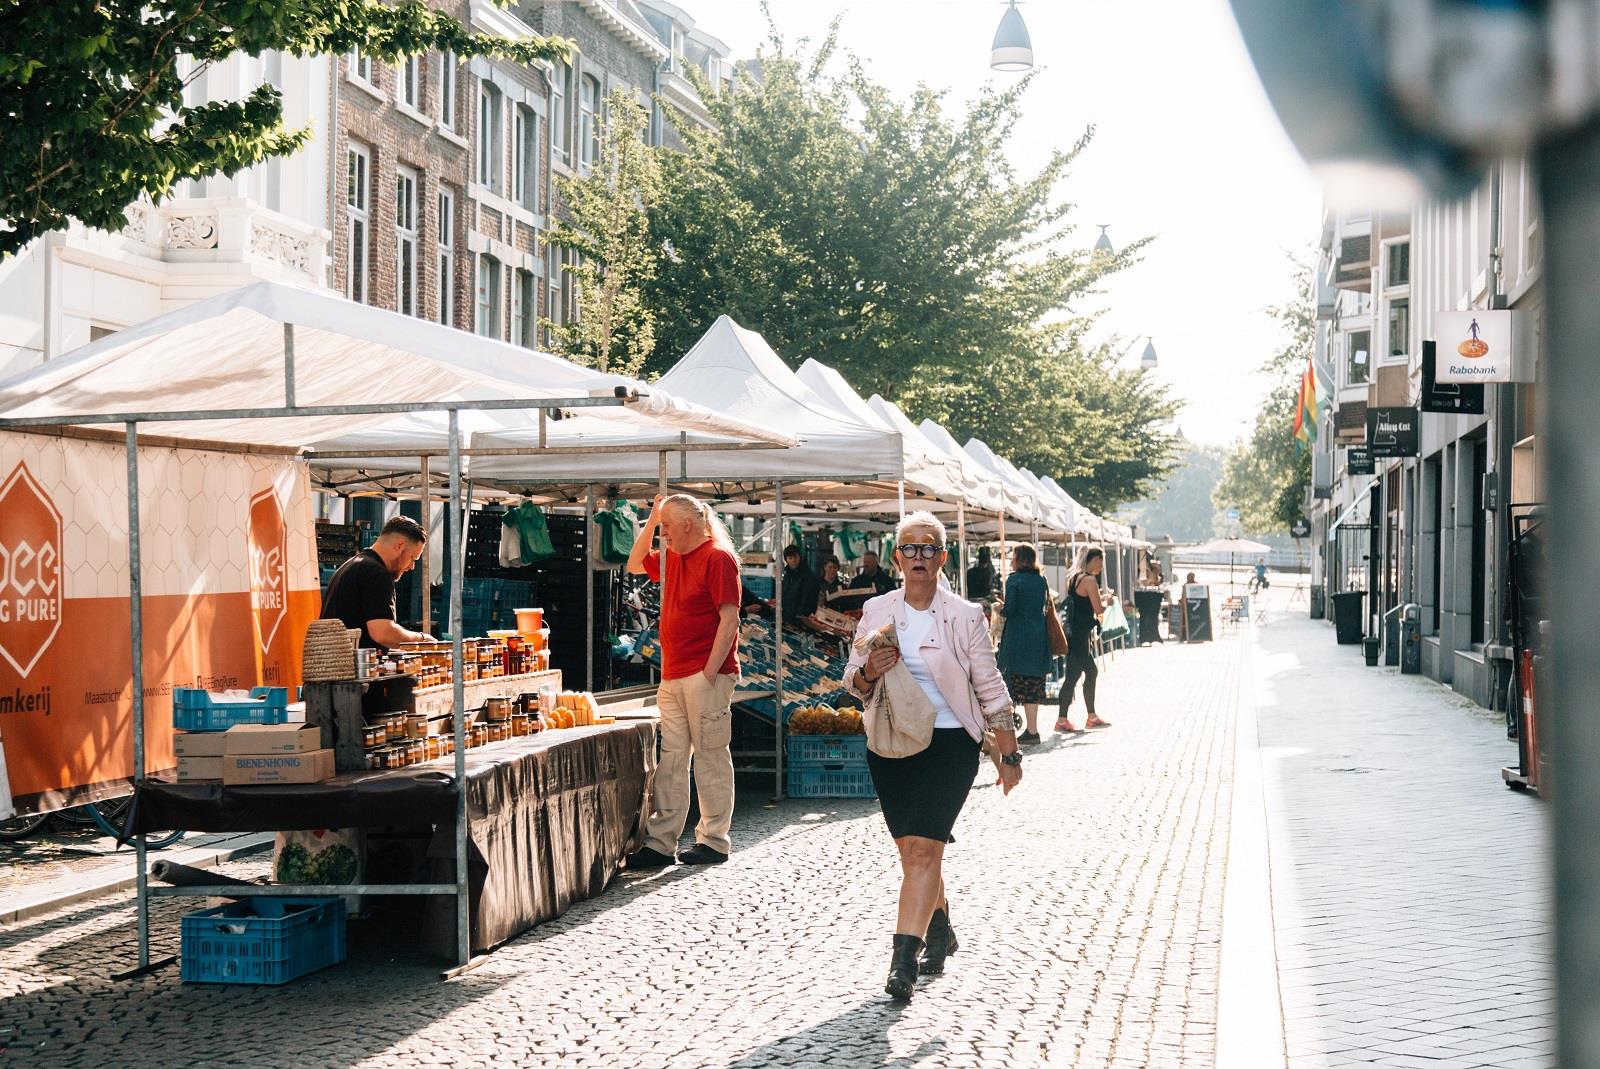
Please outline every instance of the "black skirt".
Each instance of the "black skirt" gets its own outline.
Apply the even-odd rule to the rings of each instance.
[[[916,836],[953,843],[951,832],[976,777],[980,753],[979,744],[963,729],[935,729],[927,749],[906,758],[885,758],[869,751],[866,759],[891,837]]]

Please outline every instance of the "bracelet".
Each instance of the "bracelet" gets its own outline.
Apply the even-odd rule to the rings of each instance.
[[[870,686],[875,685],[878,679],[869,676],[864,666],[858,670],[858,676]]]

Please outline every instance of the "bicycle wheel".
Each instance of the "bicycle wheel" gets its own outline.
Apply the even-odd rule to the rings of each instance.
[[[98,826],[94,818],[93,811],[97,811],[108,820],[114,823],[119,820],[129,804],[129,795],[86,804],[63,810],[56,814],[64,824],[80,827]]]
[[[39,832],[50,821],[51,813],[44,813],[27,816],[16,817],[0,822],[0,842],[19,842]]]
[[[119,824],[125,822],[129,799],[118,799],[123,805],[109,818],[98,805],[83,807],[88,810],[94,823],[103,832],[114,837],[121,843],[123,838],[123,831]],[[178,830],[155,835],[146,835],[146,849],[160,849],[178,842],[185,836],[185,831]]]

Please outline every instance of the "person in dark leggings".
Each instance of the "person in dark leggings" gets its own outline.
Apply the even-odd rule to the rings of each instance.
[[[1104,551],[1094,545],[1082,549],[1066,581],[1069,611],[1066,673],[1058,693],[1059,712],[1055,727],[1058,732],[1077,732],[1068,716],[1080,676],[1082,681],[1086,712],[1085,730],[1112,726],[1096,714],[1096,686],[1098,671],[1090,644],[1092,633],[1098,627],[1105,607],[1115,595],[1112,591],[1101,591],[1098,578],[1104,566]]]

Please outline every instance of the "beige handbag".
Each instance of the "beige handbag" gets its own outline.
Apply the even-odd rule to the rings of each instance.
[[[864,716],[868,748],[877,755],[888,758],[905,758],[924,751],[931,740],[936,711],[901,659],[883,675],[865,701]],[[894,625],[891,623],[856,640],[855,649],[865,655],[878,648],[898,646]]]

